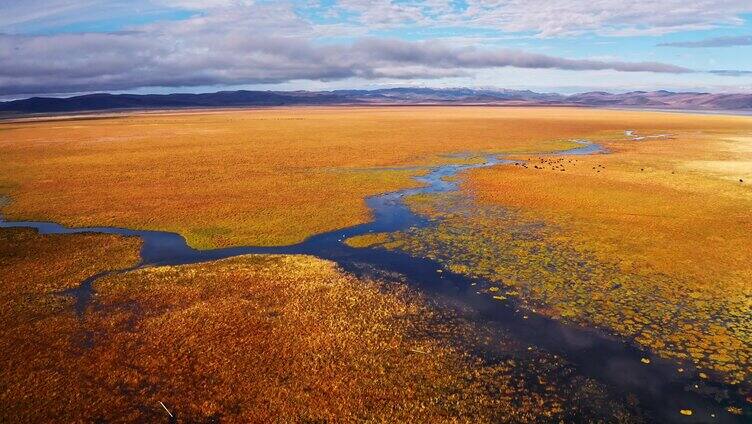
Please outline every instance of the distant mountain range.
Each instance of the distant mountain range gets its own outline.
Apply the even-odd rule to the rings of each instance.
[[[223,91],[214,93],[150,95],[120,94],[115,95],[106,93],[85,95],[66,98],[38,97],[4,102],[0,102],[0,113],[5,115],[14,114],[54,113],[132,109],[158,109],[306,105],[401,105],[418,104],[529,105],[551,105],[659,109],[752,111],[752,94],[676,93],[662,90],[649,92],[639,91],[617,94],[602,92],[591,92],[569,95],[550,93],[538,93],[527,90],[490,90],[461,88],[443,89],[421,88],[392,88],[371,90],[341,90],[316,92],[302,91]]]

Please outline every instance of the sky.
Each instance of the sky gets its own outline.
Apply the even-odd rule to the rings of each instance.
[[[752,93],[752,0],[300,0],[296,1],[242,0],[0,0],[0,98],[7,99],[42,95],[63,96],[95,92],[169,93],[243,89],[301,90],[365,89],[404,86],[528,89],[544,92],[558,92],[658,90]]]

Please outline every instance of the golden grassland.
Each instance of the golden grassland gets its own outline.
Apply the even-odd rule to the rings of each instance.
[[[632,141],[620,133],[605,132],[594,137],[613,153],[606,155],[575,157],[518,156],[529,161],[525,166],[504,166],[470,171],[463,180],[464,196],[422,196],[411,200],[412,207],[439,220],[438,228],[415,231],[384,240],[382,235],[373,236],[374,240],[354,240],[361,245],[376,243],[443,260],[453,270],[487,278],[550,315],[604,327],[635,340],[665,356],[690,360],[702,369],[714,371],[728,382],[749,384],[752,377],[752,248],[752,169],[743,166],[752,159],[752,140],[748,120],[729,120],[727,128],[700,130],[659,127],[645,134],[672,133],[672,137]]]
[[[71,303],[70,299],[53,294],[75,287],[86,278],[107,270],[127,268],[138,263],[140,243],[139,239],[99,235],[83,234],[79,236],[52,235],[45,237],[46,243],[39,243],[40,237],[33,230],[19,229],[0,229],[0,267],[3,271],[0,283],[2,292],[0,296],[0,320],[6,323],[13,320],[32,321],[38,316],[43,317],[50,312],[59,312]],[[6,337],[3,342],[10,342]]]
[[[493,344],[505,354],[490,364],[464,352],[455,341],[471,333],[484,340],[488,337],[460,320],[428,308],[423,300],[399,284],[360,280],[342,273],[330,262],[306,256],[244,256],[212,263],[174,267],[147,268],[104,278],[95,284],[97,295],[83,318],[77,319],[71,307],[48,307],[43,314],[10,313],[1,323],[0,366],[0,422],[91,422],[150,422],[167,420],[162,401],[180,422],[219,420],[226,422],[376,421],[381,422],[558,422],[574,415],[591,420],[608,415],[616,422],[640,422],[633,402],[608,396],[601,385],[576,375],[561,360],[506,339],[493,338]],[[32,264],[65,262],[71,256],[82,260],[58,269],[68,275],[88,275],[88,261],[100,263],[100,269],[131,264],[136,250],[131,240],[105,236],[41,236],[28,231],[0,232],[6,247],[16,253],[4,257],[0,272],[7,307],[25,303],[27,296],[18,287],[39,287],[34,296],[52,295],[46,284],[36,285],[36,275],[23,272]],[[48,276],[40,271],[40,283]]]
[[[584,241],[594,244],[604,257],[619,257],[627,261],[646,263],[660,271],[708,281],[725,280],[732,274],[742,273],[752,277],[752,249],[744,249],[752,236],[752,167],[746,165],[752,161],[752,128],[691,132],[677,131],[669,138],[638,142],[618,140],[620,135],[600,139],[614,154],[557,159],[564,163],[555,167],[545,166],[534,156],[530,163],[541,168],[501,167],[473,172],[464,188],[473,193],[481,204],[501,204],[524,210],[570,230]],[[749,137],[738,137],[746,131]]]
[[[691,360],[712,378],[748,383],[752,374],[752,295],[749,282],[752,278],[752,174],[752,118],[741,117],[551,108],[388,107],[339,109],[302,108],[209,112],[138,114],[104,118],[57,121],[3,122],[0,126],[0,192],[13,200],[3,211],[9,218],[51,220],[70,225],[102,225],[171,230],[184,234],[193,246],[208,247],[247,244],[287,244],[320,232],[369,220],[363,197],[416,184],[410,177],[422,171],[417,166],[472,159],[445,156],[463,152],[510,152],[531,162],[526,166],[503,166],[473,171],[463,178],[463,195],[413,198],[414,208],[438,219],[438,228],[350,241],[359,247],[379,243],[443,260],[453,270],[490,278],[498,290],[487,289],[490,296],[515,296],[552,316],[605,327],[669,357]],[[175,281],[214,287],[224,271],[205,265],[162,270],[168,278],[162,281],[145,270],[104,281],[135,281],[133,288],[150,281],[154,292],[132,293],[134,309],[149,295],[164,315],[122,316],[151,330],[139,340],[157,339],[157,322],[182,324],[166,297]],[[533,153],[573,146],[572,139],[600,141],[612,154],[571,158],[542,157]],[[222,292],[204,287],[205,298],[186,298],[221,309]],[[117,315],[106,315],[86,323],[93,328],[118,328]],[[623,133],[628,129],[640,135],[673,134],[668,137],[631,141]],[[99,340],[113,355],[128,339]],[[165,345],[148,345],[147,355],[158,356]],[[278,269],[280,284],[297,285],[283,274],[290,270]],[[237,305],[228,301],[229,314],[242,321]],[[176,335],[197,343],[198,338],[174,329]],[[185,408],[196,416],[215,409]],[[61,274],[77,267],[72,263],[59,267]],[[103,286],[101,301],[105,302],[109,286]],[[234,266],[232,261],[215,266]]]
[[[37,422],[68,421],[62,417],[71,416],[87,401],[81,398],[81,393],[67,390],[87,383],[80,375],[76,359],[81,353],[80,343],[86,336],[79,328],[72,298],[60,295],[61,291],[75,287],[84,279],[104,271],[129,267],[138,263],[140,242],[136,239],[102,235],[52,235],[43,237],[31,230],[0,230],[0,405],[0,422]],[[44,398],[44,407],[55,405],[53,410],[30,410]]]
[[[0,123],[0,194],[10,195],[13,202],[2,210],[10,219],[52,220],[68,225],[105,225],[175,231],[184,235],[192,246],[203,248],[236,245],[277,245],[298,242],[310,235],[367,221],[371,217],[363,201],[366,196],[416,185],[410,177],[422,171],[387,169],[465,160],[443,156],[463,152],[516,152],[553,150],[573,145],[569,140],[611,130],[650,130],[659,122],[663,128],[705,129],[744,124],[748,121],[717,117],[685,117],[649,113],[602,111],[569,108],[417,107],[381,107],[377,108],[291,108],[180,113],[146,113],[89,119],[10,121]]]
[[[483,205],[503,205],[523,211],[526,216],[545,220],[559,229],[555,239],[576,246],[578,250],[592,252],[601,261],[616,262],[622,272],[641,276],[627,286],[635,292],[626,295],[628,305],[619,306],[628,316],[601,319],[607,324],[664,353],[690,359],[701,365],[730,374],[732,379],[750,381],[752,374],[752,247],[752,168],[745,165],[752,161],[752,137],[748,128],[731,126],[726,129],[696,131],[674,130],[673,137],[639,142],[626,142],[605,138],[604,143],[615,152],[611,155],[583,157],[559,170],[510,167],[471,173],[466,186]],[[669,308],[652,316],[656,303]],[[651,277],[661,275],[662,283]]]

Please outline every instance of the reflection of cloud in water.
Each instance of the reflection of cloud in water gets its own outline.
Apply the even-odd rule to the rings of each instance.
[[[562,326],[559,330],[562,337],[565,342],[566,342],[569,349],[577,349],[579,350],[592,348],[594,345],[594,340],[592,336],[586,333],[581,330],[575,330],[566,326]]]

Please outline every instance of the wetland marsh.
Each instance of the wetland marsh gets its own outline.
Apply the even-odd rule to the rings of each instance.
[[[35,345],[54,346],[67,368],[48,373],[51,351],[5,347],[2,354],[16,365],[3,376],[6,400],[16,417],[60,401],[59,382],[82,370],[100,385],[83,384],[66,395],[98,400],[78,411],[58,411],[72,419],[165,418],[158,401],[171,406],[181,420],[342,420],[497,421],[742,422],[751,416],[752,274],[752,182],[752,122],[749,118],[554,108],[417,108],[309,109],[143,114],[98,120],[0,123],[1,191],[10,198],[0,227],[33,227],[41,231],[2,229],[7,257],[2,267],[9,314],[5,330],[35,333]],[[77,284],[20,292],[19,286],[46,286],[44,273],[26,271],[64,257],[79,258],[53,267],[68,282],[116,270],[90,282],[79,316],[68,291]],[[50,389],[32,402],[7,383],[27,379]],[[29,297],[44,299],[40,318],[28,319]],[[111,250],[87,252],[103,242]]]

